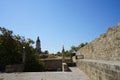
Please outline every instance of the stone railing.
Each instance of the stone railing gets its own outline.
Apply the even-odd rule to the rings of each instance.
[[[98,60],[94,60],[82,59],[78,59],[77,62],[77,67],[82,70],[87,74],[90,79],[91,80],[120,80],[120,62],[118,61],[110,61]]]

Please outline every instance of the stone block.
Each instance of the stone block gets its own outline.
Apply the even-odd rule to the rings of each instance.
[[[90,79],[91,80],[120,80],[120,73],[119,69],[120,65],[120,62],[115,61],[111,61],[97,60],[92,60],[84,59],[80,59],[76,61],[78,62],[76,64],[78,68],[82,70],[87,74]]]
[[[68,71],[68,67],[66,63],[62,63],[62,70],[63,72]]]
[[[5,70],[5,72],[9,72],[7,73],[12,72],[23,72],[24,68],[24,65],[22,64],[15,64],[13,65],[6,65]]]

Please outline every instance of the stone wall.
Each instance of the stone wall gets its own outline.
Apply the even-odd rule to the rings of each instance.
[[[100,35],[100,38],[98,38],[93,41],[84,47],[80,49],[77,53],[77,55],[84,55],[85,60],[86,59],[90,59],[103,60],[112,60],[117,61],[119,60],[120,62],[120,24],[117,24],[119,25],[115,28],[109,28],[106,34],[104,34]]]
[[[44,62],[46,70],[50,70],[48,71],[55,70],[62,70],[62,60],[60,59],[48,59],[44,60]]]
[[[88,76],[90,80],[120,80],[120,63],[119,65],[120,62],[112,61],[108,61],[98,60],[94,60],[82,59],[77,61],[77,65],[79,68],[80,69],[84,71]]]
[[[55,70],[60,71],[62,71],[62,59],[44,59],[42,60],[45,66],[45,69],[48,71],[57,71]],[[72,61],[69,59],[65,59],[66,64],[67,63],[70,63]]]
[[[23,72],[24,68],[24,65],[22,64],[15,64],[13,65],[6,65],[5,70],[5,72],[9,72],[7,73],[12,72]]]
[[[78,68],[82,70],[87,74],[90,79],[91,80],[120,80],[120,23],[119,23],[116,28],[109,28],[107,32],[107,33],[100,35],[101,36],[90,43],[79,50],[76,55],[79,57],[80,56],[81,56],[85,59],[82,59],[78,58],[76,63]]]

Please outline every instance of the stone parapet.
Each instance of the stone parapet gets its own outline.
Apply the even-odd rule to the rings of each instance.
[[[110,61],[100,60],[96,60],[82,59],[78,59],[77,62],[77,67],[82,70],[87,74],[90,79],[91,80],[120,80],[120,62],[118,61]]]
[[[47,60],[43,60],[44,64],[45,64],[45,68],[48,70],[55,70],[59,69],[62,70],[62,59],[51,59]]]
[[[9,73],[10,72],[23,72],[24,68],[24,65],[22,64],[16,64],[12,65],[6,65],[5,70],[5,72]]]

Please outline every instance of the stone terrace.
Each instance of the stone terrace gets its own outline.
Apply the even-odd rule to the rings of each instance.
[[[88,80],[88,77],[81,71],[76,67],[70,67],[70,68],[72,72],[32,72],[18,73],[0,73],[0,80]]]

